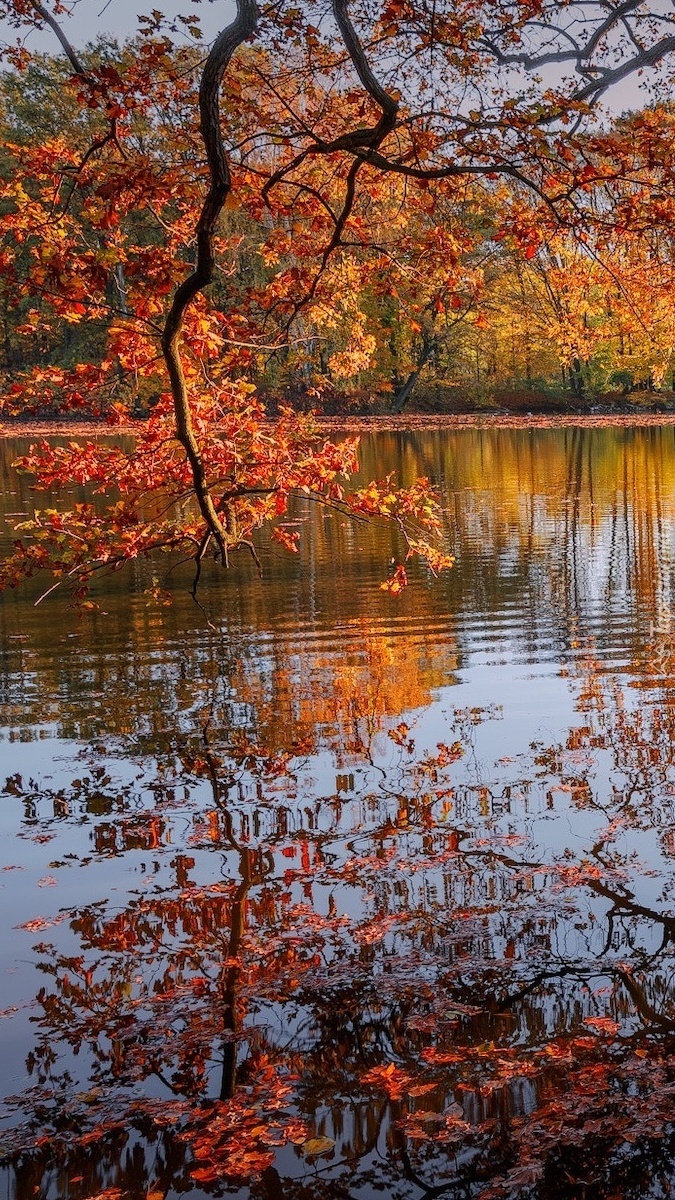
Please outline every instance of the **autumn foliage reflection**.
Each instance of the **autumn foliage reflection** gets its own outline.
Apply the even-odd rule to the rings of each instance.
[[[637,708],[589,651],[573,681],[581,720],[561,746],[540,747],[531,763],[494,765],[494,783],[478,788],[462,775],[462,750],[478,723],[498,719],[498,713],[456,712],[453,740],[424,751],[409,724],[388,722],[387,765],[381,752],[360,795],[339,775],[333,795],[316,791],[316,746],[283,760],[248,741],[223,745],[214,722],[202,724],[202,758],[185,766],[187,838],[180,850],[170,844],[169,823],[153,812],[122,820],[115,845],[95,826],[96,857],[145,850],[161,864],[157,878],[118,905],[105,900],[65,915],[79,948],[74,955],[44,941],[38,948],[46,985],[37,998],[31,1089],[16,1100],[32,1117],[15,1136],[19,1164],[33,1138],[58,1158],[95,1144],[103,1157],[123,1129],[181,1146],[191,1180],[208,1190],[250,1183],[255,1194],[298,1196],[314,1162],[338,1181],[344,1173],[388,1187],[407,1179],[422,1188],[468,1186],[482,1196],[574,1195],[593,1155],[596,1195],[611,1195],[617,1169],[626,1173],[626,1195],[637,1195],[668,1142],[674,1086],[670,986],[675,915],[636,896],[629,831],[665,821],[672,746],[668,707]],[[538,822],[561,806],[596,814],[592,835],[582,849],[543,850]],[[612,789],[604,791],[596,757],[610,754]],[[86,1073],[86,1088],[66,1064],[68,1048],[76,1053]],[[663,887],[672,873],[672,849],[664,826]],[[160,784],[156,799],[175,812],[176,797]],[[658,670],[653,691],[669,686],[667,672]],[[86,801],[92,782],[79,784],[79,802]]]
[[[74,630],[27,626],[7,650],[11,670],[0,685],[9,735],[32,756],[39,719],[82,741],[81,757],[65,779],[48,744],[49,770],[9,774],[2,785],[7,812],[22,812],[18,843],[43,848],[50,874],[83,889],[80,902],[68,901],[43,877],[39,908],[23,913],[13,934],[41,974],[29,1008],[3,1011],[3,1028],[31,1034],[27,1086],[15,1086],[1,1142],[17,1197],[44,1186],[47,1170],[63,1171],[55,1190],[82,1200],[112,1188],[134,1196],[164,1190],[300,1200],[345,1189],[497,1196],[577,1197],[585,1185],[597,1196],[652,1197],[671,1176],[673,1073],[673,690],[675,659],[668,621],[669,573],[661,546],[670,529],[667,484],[673,453],[673,431],[609,434],[575,430],[496,439],[493,430],[393,443],[402,478],[419,467],[448,482],[448,526],[457,540],[459,566],[444,586],[445,615],[435,588],[377,601],[392,607],[358,608],[358,569],[335,576],[331,564],[354,530],[322,520],[308,527],[306,556],[293,576],[284,561],[268,590],[233,594],[221,610],[228,641],[211,628],[182,644],[179,605],[151,615],[139,596],[110,592],[108,622],[92,612],[88,647],[56,657],[53,647]],[[490,637],[504,641],[504,625],[489,626],[515,596],[537,605],[535,631],[558,656],[545,679],[567,697],[569,729],[523,747],[508,705],[457,706],[461,680]],[[626,660],[610,659],[604,622],[617,610],[631,627]],[[370,530],[362,534],[374,572],[390,548]],[[471,634],[466,623],[481,601],[486,627]],[[480,487],[495,500],[483,516],[476,500]],[[538,681],[527,676],[528,697],[539,699]],[[517,658],[522,630],[510,624]]]

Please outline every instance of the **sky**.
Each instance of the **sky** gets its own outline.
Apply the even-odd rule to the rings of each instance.
[[[60,17],[60,22],[64,31],[73,45],[80,48],[100,34],[111,34],[122,40],[138,31],[138,15],[158,9],[170,19],[179,14],[200,16],[205,41],[210,41],[221,28],[229,22],[235,10],[234,0],[207,0],[201,3],[195,3],[191,0],[74,0],[70,5],[72,15]],[[47,31],[29,34],[26,40],[27,48],[47,52],[59,52],[53,33]]]
[[[66,0],[70,8],[70,16],[62,16],[59,23],[75,48],[81,48],[101,34],[111,34],[121,40],[138,32],[138,15],[158,9],[168,18],[175,18],[178,14],[199,15],[204,35],[204,44],[208,45],[219,31],[230,22],[235,12],[235,0]],[[620,113],[628,109],[640,107],[650,98],[634,76],[624,81],[605,98],[605,105],[611,112]],[[53,31],[47,30],[30,32],[26,38],[27,49],[49,53],[59,53],[59,47]],[[4,35],[14,41],[13,31],[4,30],[0,21],[0,42]],[[47,7],[53,9],[53,0],[46,0]],[[647,82],[652,72],[647,72],[642,84]]]

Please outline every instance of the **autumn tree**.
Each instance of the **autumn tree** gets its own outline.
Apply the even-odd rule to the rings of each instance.
[[[89,61],[69,44],[53,13],[37,0],[4,0],[3,13],[18,34],[8,59],[21,71],[30,63],[21,34],[35,27],[51,27],[69,64],[72,103],[94,121],[87,147],[63,131],[40,147],[12,146],[14,171],[3,189],[9,236],[3,265],[10,273],[23,255],[43,299],[26,313],[26,327],[105,322],[108,331],[105,357],[96,363],[38,366],[14,387],[23,397],[62,389],[72,404],[122,371],[157,384],[155,415],[131,452],[95,446],[36,451],[25,462],[43,486],[59,486],[75,478],[121,494],[102,517],[88,506],[65,514],[40,514],[23,532],[5,581],[47,567],[81,585],[96,570],[163,547],[180,550],[200,564],[211,549],[223,566],[239,547],[256,553],[252,537],[261,524],[286,517],[289,498],[298,491],[356,512],[394,517],[408,542],[438,568],[444,561],[420,533],[436,520],[423,486],[406,496],[376,486],[348,500],[343,484],[355,464],[354,446],[325,444],[311,424],[288,415],[270,436],[247,375],[253,355],[279,352],[305,338],[311,313],[347,291],[354,262],[369,259],[382,272],[392,252],[373,213],[385,178],[400,180],[402,207],[413,189],[429,194],[428,214],[453,181],[511,181],[534,198],[526,223],[513,221],[510,232],[528,257],[563,223],[578,235],[582,197],[625,172],[626,162],[613,162],[613,137],[592,126],[595,105],[628,75],[666,64],[675,43],[672,15],[654,13],[632,0],[621,5],[510,1],[498,7],[475,0],[430,5],[383,0],[372,9],[335,0],[318,26],[314,4],[259,6],[252,0],[238,0],[236,16],[216,39],[202,64],[190,50],[177,51],[175,31],[158,12],[142,20],[143,33],[122,62]],[[239,313],[210,299],[207,291],[223,267],[243,231],[222,217],[232,207],[272,228],[265,250],[268,268],[254,303]],[[464,300],[447,280],[422,314],[413,377],[436,346],[439,310]],[[355,355],[367,355],[370,335],[358,312],[351,312]],[[190,79],[198,80],[196,110],[189,111]],[[294,534],[280,525],[277,536],[292,547]],[[435,251],[437,265],[446,251],[440,239]],[[153,148],[142,126],[153,129]]]

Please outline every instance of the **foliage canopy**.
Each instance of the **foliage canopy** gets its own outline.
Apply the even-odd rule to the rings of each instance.
[[[297,532],[288,522],[289,499],[298,492],[358,514],[395,517],[404,535],[404,553],[419,552],[435,571],[450,562],[429,540],[438,523],[425,485],[403,494],[387,481],[350,495],[344,486],[356,463],[354,445],[326,443],[310,419],[285,412],[271,434],[257,387],[271,362],[311,399],[321,377],[352,378],[379,357],[389,368],[399,408],[427,363],[442,355],[456,325],[467,321],[476,337],[489,329],[490,281],[480,251],[489,242],[508,287],[544,293],[546,333],[578,389],[600,319],[588,307],[607,313],[607,287],[588,276],[599,256],[609,263],[620,340],[636,328],[646,335],[648,373],[663,380],[672,353],[668,304],[642,312],[635,266],[655,221],[664,230],[672,216],[665,154],[672,140],[670,115],[657,106],[629,124],[599,125],[596,105],[631,74],[668,70],[675,34],[671,11],[638,3],[547,3],[543,0],[348,3],[264,5],[238,0],[236,15],[202,57],[196,14],[169,23],[158,10],[139,18],[140,35],[121,49],[103,43],[82,54],[68,43],[53,12],[36,0],[3,0],[3,14],[17,35],[5,54],[15,73],[4,83],[12,130],[3,183],[5,311],[21,314],[13,329],[30,350],[8,389],[11,405],[68,409],[94,405],[125,418],[131,406],[153,412],[130,453],[92,445],[33,451],[23,463],[45,488],[76,479],[111,497],[104,515],[88,504],[59,517],[46,510],[22,530],[4,582],[46,567],[81,589],[94,571],[161,548],[177,549],[200,562],[212,550],[224,566],[237,548],[254,551],[254,532],[272,520],[278,539],[293,549]],[[36,26],[51,28],[64,54],[60,67],[30,55],[24,35]],[[664,235],[653,253],[664,297],[670,285],[670,244]],[[400,339],[407,340],[407,362],[399,370]],[[59,97],[44,110],[45,89]]]

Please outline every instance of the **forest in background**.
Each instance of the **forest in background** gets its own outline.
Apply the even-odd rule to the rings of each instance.
[[[435,411],[498,407],[520,409],[632,402],[669,403],[675,362],[672,216],[666,181],[675,114],[657,103],[619,119],[604,134],[604,164],[588,134],[588,181],[579,183],[579,146],[574,149],[575,220],[562,225],[532,190],[507,177],[462,175],[435,182],[375,171],[357,198],[348,236],[324,261],[328,228],[339,208],[344,174],[328,156],[306,165],[303,187],[262,195],[289,148],[282,127],[295,83],[288,68],[272,70],[269,50],[246,48],[232,64],[222,105],[223,133],[237,181],[218,226],[219,269],[191,335],[191,354],[206,376],[215,357],[220,373],[259,394],[272,414],[280,403],[329,413]],[[110,112],[83,100],[82,84],[65,57],[38,55],[0,77],[4,243],[0,254],[0,370],[5,382],[2,415],[60,414],[64,409],[147,416],[165,386],[152,337],[159,311],[192,260],[190,215],[198,202],[203,155],[198,126],[197,85],[200,51],[157,35],[119,44],[102,40],[86,51],[85,63],[119,100],[125,123],[124,144],[111,135]],[[303,103],[329,121],[334,108],[358,125],[364,102],[360,90],[330,89],[317,73]],[[146,62],[144,105],[122,103],[126,77]],[[276,80],[274,89],[260,87],[262,71]]]

